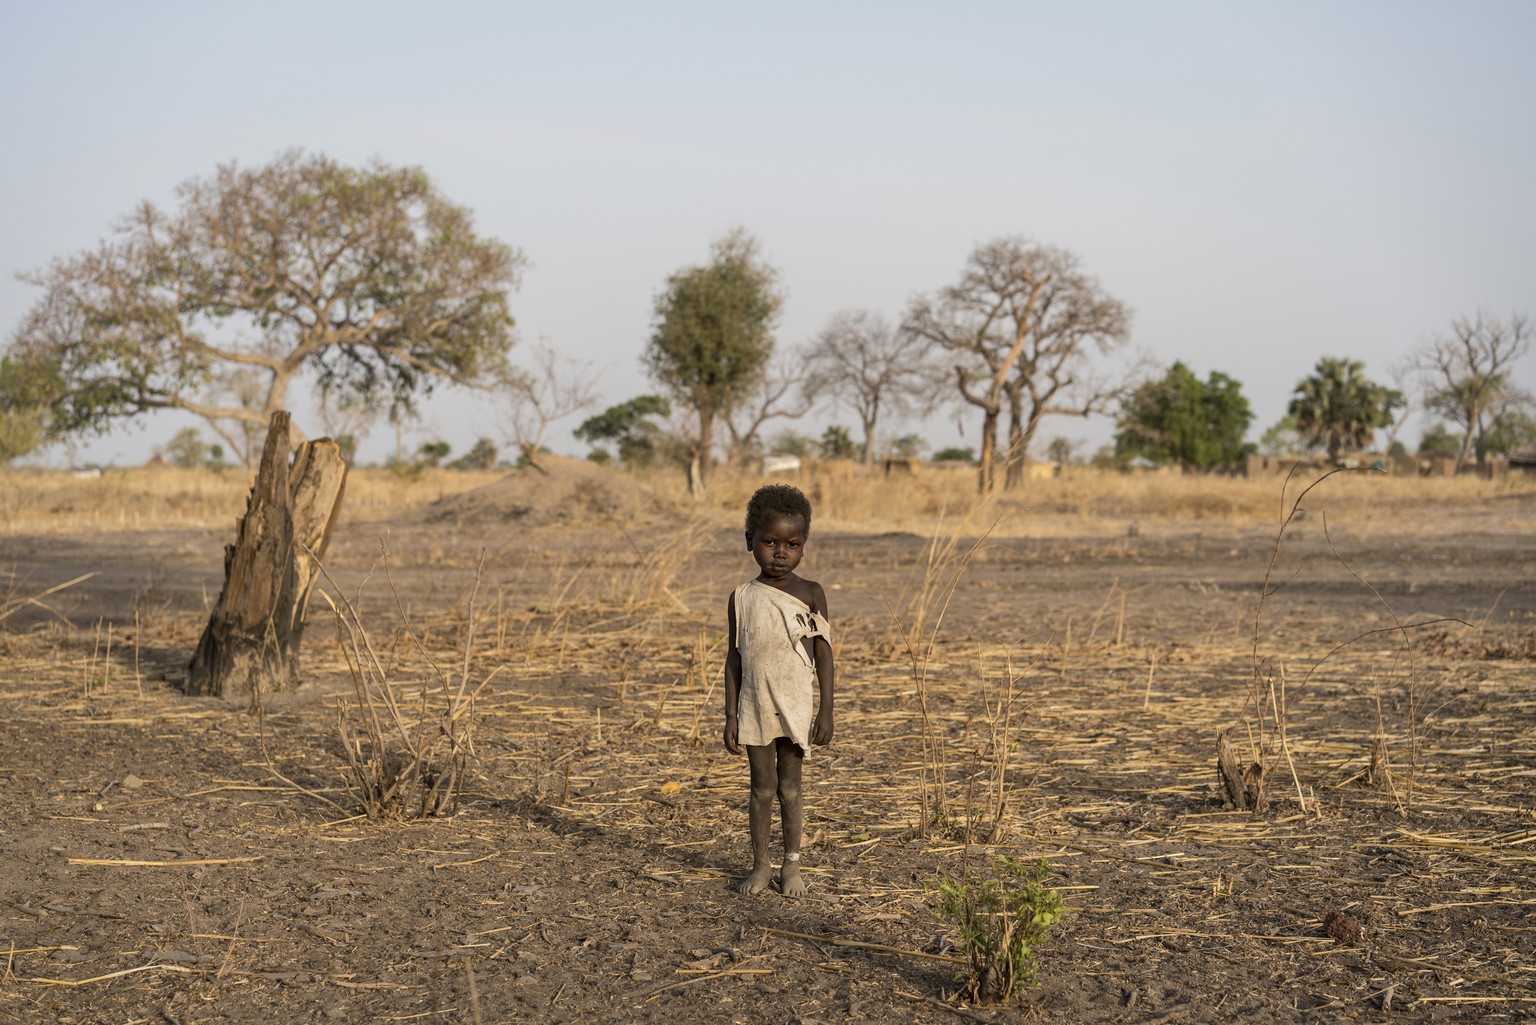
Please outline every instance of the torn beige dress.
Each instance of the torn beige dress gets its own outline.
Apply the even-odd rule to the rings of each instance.
[[[736,645],[741,657],[741,680],[738,703],[738,738],[742,744],[759,746],[773,743],[781,735],[804,749],[809,747],[818,685],[815,663],[802,641],[816,635],[830,641],[830,626],[826,618],[789,593],[753,579],[732,592],[736,626]]]

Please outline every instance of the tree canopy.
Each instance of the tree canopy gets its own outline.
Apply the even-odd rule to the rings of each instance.
[[[672,408],[666,398],[654,395],[641,395],[615,405],[584,421],[573,432],[575,437],[592,445],[607,458],[612,455],[603,446],[610,444],[615,445],[620,461],[629,466],[646,466],[652,463],[663,446],[663,431],[651,418],[669,416]]]
[[[1115,443],[1116,455],[1125,458],[1140,456],[1157,463],[1175,463],[1187,469],[1199,471],[1236,464],[1246,457],[1251,448],[1244,440],[1253,418],[1248,401],[1242,394],[1240,383],[1222,372],[1212,371],[1203,383],[1183,362],[1176,362],[1161,379],[1142,384],[1122,401]]]
[[[841,425],[830,425],[825,430],[818,444],[820,454],[825,458],[851,460],[858,458],[861,451],[860,447],[854,440],[848,428]]]
[[[47,417],[46,396],[50,391],[52,367],[23,364],[9,356],[0,356],[0,467],[15,459],[28,454],[41,445],[45,439]]]
[[[681,269],[669,277],[664,290],[656,297],[654,326],[643,356],[643,364],[655,382],[696,415],[697,429],[690,443],[690,485],[698,489],[709,469],[717,419],[759,383],[774,349],[773,331],[782,303],[775,271],[760,259],[757,241],[743,229],[736,229],[713,243],[710,263]]]
[[[106,429],[114,419],[166,408],[181,408],[204,418],[239,451],[249,452],[248,434],[259,435],[300,372],[312,372],[324,390],[406,410],[438,380],[474,381],[514,340],[507,293],[517,285],[524,259],[514,248],[476,236],[469,211],[443,198],[422,169],[374,164],[346,167],[324,156],[291,151],[262,167],[221,166],[211,178],[189,180],[178,189],[179,208],[168,213],[145,201],[98,246],[24,278],[44,291],[15,334],[9,354],[31,382],[47,382],[41,398],[51,436]]]
[[[1288,412],[1294,419],[1297,430],[1309,445],[1326,448],[1329,459],[1336,462],[1344,451],[1360,451],[1369,447],[1376,429],[1391,425],[1395,411],[1403,406],[1404,398],[1399,391],[1377,384],[1364,376],[1363,362],[1325,356],[1319,360],[1313,373],[1297,384]]]
[[[1455,457],[1462,451],[1463,435],[1453,431],[1442,421],[1437,421],[1424,428],[1421,433],[1417,450],[1419,455],[1429,455]]]

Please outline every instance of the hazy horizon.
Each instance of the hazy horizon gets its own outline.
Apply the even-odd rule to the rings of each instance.
[[[39,293],[11,277],[94,246],[141,199],[172,207],[174,187],[232,160],[251,167],[296,146],[355,164],[372,158],[424,167],[447,197],[474,210],[479,231],[522,249],[532,263],[511,303],[524,345],[544,339],[603,368],[602,406],[653,388],[639,370],[655,295],[671,272],[706,259],[710,241],[737,224],[755,234],[786,288],[780,346],[807,343],[838,309],[869,309],[897,321],[911,296],[952,283],[977,241],[1017,233],[1072,250],[1106,290],[1133,308],[1132,349],[1239,379],[1255,413],[1253,439],[1282,415],[1295,385],[1323,355],[1362,359],[1371,378],[1390,384],[1392,365],[1462,315],[1536,313],[1536,195],[1530,187],[1536,8],[1521,3],[1308,3],[1239,8],[1215,3],[1040,5],[790,5],[769,13],[664,5],[440,5],[430,13],[398,3],[278,4],[253,10],[182,3],[13,5],[3,12],[0,127],[14,154],[0,172],[9,200],[0,244],[0,318],[8,340]],[[449,388],[430,403],[412,441],[441,436],[459,453],[496,428],[488,409]],[[193,417],[162,412],[80,447],[81,461],[137,463]],[[968,412],[913,427],[935,445],[975,444],[980,419]],[[1108,420],[1045,422],[1034,455],[1056,434],[1099,442],[1110,436]],[[555,450],[580,454],[570,420],[550,432]],[[394,446],[381,423],[361,453],[373,461]],[[1516,369],[1519,384],[1536,390],[1536,356]],[[805,433],[853,417],[822,411]]]

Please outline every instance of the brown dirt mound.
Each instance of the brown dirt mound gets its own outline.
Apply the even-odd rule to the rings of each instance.
[[[649,521],[677,515],[675,504],[626,475],[585,460],[549,455],[540,460],[545,472],[530,468],[513,471],[492,484],[433,502],[424,509],[423,518],[426,523],[471,526],[516,523],[527,527],[565,524],[586,525],[596,522],[626,520]]]

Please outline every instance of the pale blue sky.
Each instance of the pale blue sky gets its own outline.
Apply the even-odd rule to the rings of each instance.
[[[0,195],[0,323],[8,337],[37,293],[9,276],[91,246],[141,198],[169,201],[175,185],[230,160],[259,165],[290,146],[424,167],[449,197],[475,210],[480,230],[522,248],[533,263],[513,304],[525,340],[544,339],[606,367],[601,389],[612,402],[648,389],[638,365],[656,292],[672,270],[705,258],[710,240],[737,223],[756,233],[787,289],[780,344],[806,342],[839,308],[873,308],[895,321],[911,296],[952,282],[976,241],[1017,232],[1076,251],[1106,289],[1134,307],[1133,342],[1160,360],[1239,378],[1257,414],[1256,433],[1280,416],[1295,384],[1325,354],[1363,359],[1374,377],[1462,313],[1536,311],[1536,5],[1514,2],[778,4],[578,3],[21,3],[0,3]],[[459,452],[495,425],[475,404],[454,396],[432,403],[422,432],[445,436]],[[135,462],[184,422],[164,413],[89,446],[83,458]],[[1057,420],[1041,431],[1103,440],[1109,427]],[[953,419],[919,428],[939,445],[956,440]],[[377,430],[364,455],[382,456],[389,441]],[[560,450],[577,451],[564,424],[552,440]],[[1536,359],[1527,358],[1518,376],[1536,388]]]

